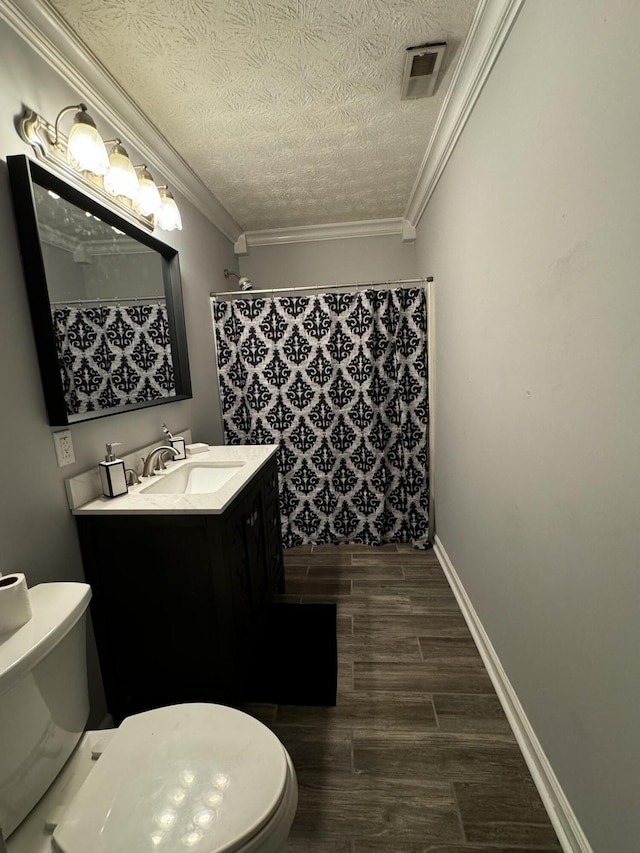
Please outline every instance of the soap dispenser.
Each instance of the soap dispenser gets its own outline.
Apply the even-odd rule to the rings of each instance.
[[[128,492],[125,470],[125,464],[123,460],[117,458],[113,452],[113,448],[121,443],[106,443],[106,451],[105,460],[99,463],[99,469],[103,493],[105,497],[113,498]]]

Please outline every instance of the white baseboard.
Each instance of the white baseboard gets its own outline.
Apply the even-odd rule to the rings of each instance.
[[[503,708],[560,842],[564,853],[594,853],[568,801],[516,694],[489,638],[440,539],[436,536],[434,542],[434,551],[447,577]]]

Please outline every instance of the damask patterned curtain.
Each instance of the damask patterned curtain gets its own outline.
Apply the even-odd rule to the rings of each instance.
[[[284,547],[307,543],[361,543],[410,542],[421,548],[428,543],[428,489],[426,293],[422,288],[402,288],[299,297],[253,298],[213,303],[225,434],[227,444],[278,443]]]
[[[68,414],[76,414],[110,408],[116,405],[146,401],[175,394],[175,386],[166,305],[139,304],[128,306],[101,305],[90,308],[64,306],[54,309],[52,315],[61,374]]]

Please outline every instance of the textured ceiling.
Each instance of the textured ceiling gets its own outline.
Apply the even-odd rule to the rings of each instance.
[[[384,218],[402,217],[462,45],[479,0],[50,0],[54,7],[245,230]],[[446,41],[448,46],[436,95],[427,99],[401,102],[400,95],[405,48],[430,41]]]

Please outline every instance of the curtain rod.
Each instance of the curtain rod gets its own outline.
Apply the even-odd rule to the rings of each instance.
[[[153,296],[136,296],[115,298],[91,299],[63,300],[51,302],[50,305],[81,305],[93,303],[103,304],[112,302],[117,303],[131,301],[148,301],[165,300],[165,295],[155,295]]]
[[[220,297],[233,296],[239,296],[246,297],[266,295],[267,296],[277,293],[292,292],[320,291],[338,288],[354,288],[358,289],[370,287],[381,286],[413,284],[428,282],[433,282],[433,277],[419,278],[399,280],[392,280],[361,282],[324,284],[300,287],[298,286],[275,288],[267,288],[259,290],[243,291],[242,290],[221,292],[211,292],[209,296],[215,299]]]

